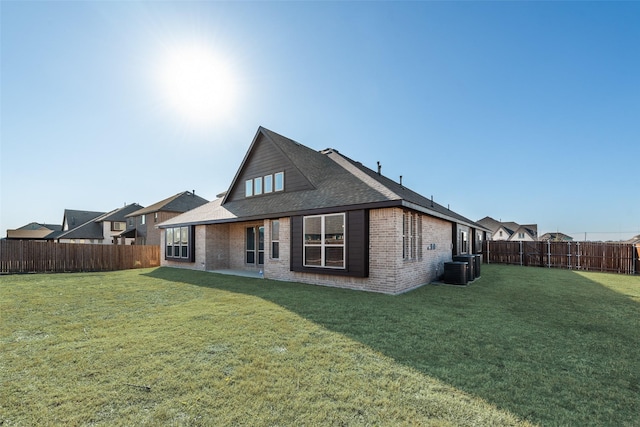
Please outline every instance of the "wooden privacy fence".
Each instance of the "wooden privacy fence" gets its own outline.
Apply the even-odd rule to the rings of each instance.
[[[78,244],[12,240],[0,240],[0,273],[33,273],[56,272],[107,271],[152,267],[160,265],[160,253],[159,246]]]
[[[524,242],[502,241],[484,241],[483,246],[483,256],[485,262],[490,263],[514,264],[528,266],[538,266],[552,268],[562,268],[589,271],[596,271],[626,274],[640,274],[640,245],[616,243],[588,242],[554,242],[546,241]]]

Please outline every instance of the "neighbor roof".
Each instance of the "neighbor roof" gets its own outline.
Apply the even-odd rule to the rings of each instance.
[[[91,213],[91,215],[85,211],[77,211],[80,212],[86,212],[86,217],[89,217],[89,219],[75,227],[68,230],[56,236],[57,239],[65,238],[66,239],[104,239],[104,233],[101,223],[105,221],[116,222],[125,222],[127,214],[133,211],[139,210],[142,207],[136,203],[135,203],[95,216],[93,216],[96,212]],[[65,216],[67,215],[67,211],[65,211]]]
[[[430,215],[475,227],[481,227],[472,221],[436,203],[344,156],[334,149],[315,151],[297,142],[264,128],[260,127],[237,173],[224,197],[159,224],[161,228],[179,224],[200,224],[241,221],[298,214],[319,213],[337,208],[351,209],[381,207],[402,206],[421,211]],[[309,182],[309,189],[297,191],[273,193],[267,196],[230,200],[231,190],[235,187],[243,169],[258,141],[273,144]]]
[[[137,210],[125,216],[130,217],[161,211],[174,212],[182,213],[204,204],[209,201],[192,193],[194,192],[184,191],[153,204],[145,208]]]

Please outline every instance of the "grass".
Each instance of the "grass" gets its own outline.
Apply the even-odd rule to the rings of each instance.
[[[427,286],[399,297],[166,268],[107,273],[10,276],[0,277],[0,424],[9,425],[416,425],[599,425],[626,426],[640,425],[640,283],[639,277],[504,266],[483,265],[483,277],[469,287]]]

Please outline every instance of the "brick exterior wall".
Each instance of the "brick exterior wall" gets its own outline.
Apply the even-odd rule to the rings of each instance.
[[[262,269],[265,278],[385,293],[390,294],[399,294],[436,280],[443,274],[444,262],[452,260],[452,224],[446,221],[420,214],[421,220],[421,247],[417,248],[413,259],[403,259],[403,209],[398,208],[372,209],[369,214],[370,232],[370,246],[369,277],[364,278],[296,272],[290,271],[290,218],[279,218],[279,259],[273,259],[271,251],[271,220],[237,223],[197,226],[195,231],[196,259],[195,263],[168,261],[162,256],[161,262],[163,266],[209,270],[224,269],[257,271]],[[246,228],[253,226],[264,226],[265,240],[265,266],[246,265],[245,260],[245,250]],[[162,247],[164,252],[164,235],[162,235]]]
[[[370,247],[369,278],[362,278],[295,272],[290,271],[290,222],[288,218],[280,218],[280,260],[274,260],[266,257],[265,278],[306,283],[393,294],[398,294],[431,282],[443,275],[444,263],[452,259],[451,247],[452,227],[450,222],[422,215],[422,255],[420,259],[406,260],[402,259],[402,250],[403,210],[398,208],[391,209],[375,209],[370,211]],[[265,221],[265,235],[269,244],[267,249],[270,253],[270,221]]]

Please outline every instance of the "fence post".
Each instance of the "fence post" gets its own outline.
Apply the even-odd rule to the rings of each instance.
[[[568,258],[568,266],[567,264],[568,269],[572,269],[571,258],[571,242],[569,241],[567,242],[568,246],[567,248]]]
[[[486,260],[487,264],[490,264],[490,252],[489,250],[490,240],[486,240],[486,248],[487,248],[486,252],[487,252],[486,256]]]
[[[523,263],[523,241],[521,241],[519,242],[520,254],[520,264],[522,267]]]
[[[551,260],[550,243],[551,243],[549,239],[547,242],[547,264],[548,268],[551,268]]]
[[[577,269],[579,270],[581,269],[580,260],[580,255],[581,257],[580,250],[580,243],[579,240],[576,244],[577,252]]]

